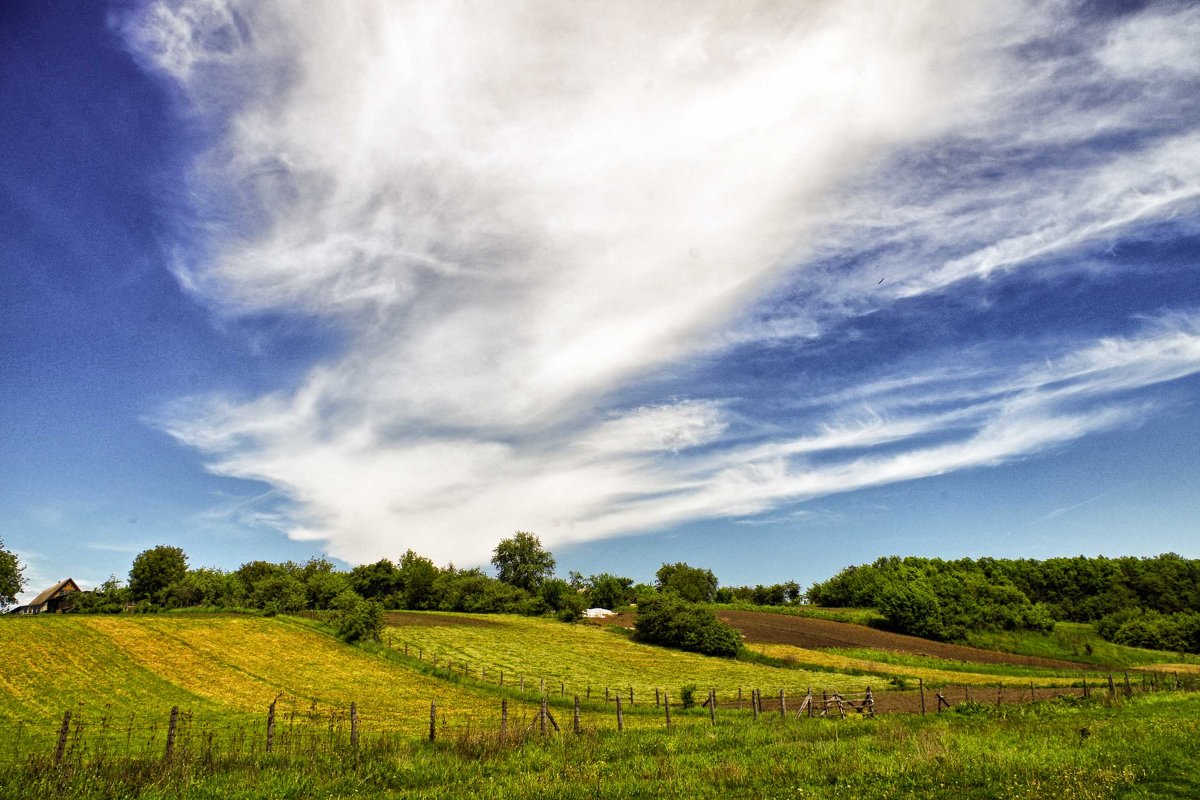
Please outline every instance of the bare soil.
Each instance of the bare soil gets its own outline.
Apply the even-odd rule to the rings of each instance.
[[[861,625],[804,617],[759,612],[730,610],[716,612],[719,618],[741,632],[748,643],[783,644],[811,649],[832,648],[871,648],[974,663],[1045,667],[1076,670],[1087,667],[1073,662],[1004,653],[945,643],[883,631]]]

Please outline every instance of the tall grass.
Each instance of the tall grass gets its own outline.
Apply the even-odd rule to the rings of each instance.
[[[343,736],[269,754],[226,748],[205,748],[205,740],[193,737],[173,760],[154,752],[66,757],[60,765],[42,754],[0,771],[0,797],[149,798],[354,797],[420,798],[745,797],[780,798],[1194,798],[1200,786],[1200,758],[1193,744],[1200,733],[1200,696],[1163,692],[1134,698],[1042,703],[999,710],[966,702],[949,714],[839,720],[729,716],[714,726],[691,723],[672,730],[605,731],[543,736],[524,732],[501,739],[493,732],[458,730],[433,742],[409,737],[369,738],[353,749]]]

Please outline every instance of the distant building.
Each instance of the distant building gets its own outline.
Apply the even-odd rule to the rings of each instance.
[[[42,592],[28,604],[13,609],[11,613],[22,614],[59,613],[69,608],[73,599],[71,595],[81,590],[72,578],[67,578]]]

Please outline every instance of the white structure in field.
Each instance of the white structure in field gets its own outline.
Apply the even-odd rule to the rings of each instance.
[[[584,611],[583,616],[587,618],[597,619],[612,616],[616,613],[608,609],[598,608],[591,608]]]

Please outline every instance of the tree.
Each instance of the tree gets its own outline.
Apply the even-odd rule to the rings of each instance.
[[[437,608],[438,602],[434,588],[439,575],[439,570],[430,559],[422,556],[409,549],[400,557],[399,576],[404,608],[412,610],[424,610]]]
[[[15,554],[5,549],[3,540],[0,540],[0,610],[16,603],[16,596],[22,592],[26,584],[23,572],[23,566]]]
[[[589,601],[593,606],[608,609],[614,609],[628,604],[634,601],[633,579],[613,575],[608,573],[590,576],[588,580],[588,593]]]
[[[708,569],[694,568],[683,562],[672,564],[663,564],[656,573],[656,587],[661,592],[675,594],[687,602],[696,603],[713,602],[718,588],[718,582],[714,574]]]
[[[500,542],[495,549],[491,562],[497,570],[500,581],[535,594],[543,581],[553,575],[556,562],[550,552],[543,548],[538,537],[532,533],[518,531],[513,536]]]
[[[187,572],[187,560],[182,548],[162,545],[142,552],[134,559],[129,575],[129,588],[134,601],[147,600],[158,602],[165,598],[165,590],[174,583],[183,579]]]

